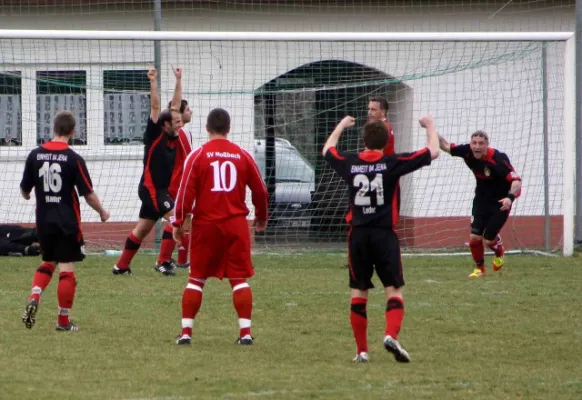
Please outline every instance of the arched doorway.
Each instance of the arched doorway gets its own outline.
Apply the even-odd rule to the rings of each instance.
[[[262,155],[264,176],[271,195],[271,214],[274,218],[271,235],[277,241],[288,241],[284,235],[318,241],[344,241],[346,226],[344,219],[348,206],[345,186],[323,160],[321,150],[329,134],[344,116],[351,115],[358,120],[357,128],[345,132],[339,144],[340,150],[353,151],[362,149],[360,129],[367,119],[367,106],[370,96],[385,96],[389,103],[389,118],[397,135],[396,144],[397,150],[402,139],[410,138],[412,115],[412,91],[409,86],[381,71],[360,64],[338,60],[326,60],[303,65],[271,80],[255,90],[255,139],[262,141],[257,149]],[[303,171],[302,167],[283,162],[282,156],[276,153],[289,143],[314,169],[314,181],[309,190],[306,185],[288,186],[285,194],[280,188],[291,183],[281,182],[280,176],[289,177],[288,168],[294,168]],[[298,194],[289,196],[290,192],[310,191],[312,195]],[[310,235],[296,235],[302,230]],[[285,204],[283,197],[291,200]],[[307,196],[309,204],[304,203]]]

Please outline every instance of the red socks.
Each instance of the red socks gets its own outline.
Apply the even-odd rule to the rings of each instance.
[[[59,275],[59,281],[57,290],[57,294],[59,306],[58,317],[58,324],[62,326],[66,326],[70,324],[69,316],[70,310],[72,307],[75,294],[76,285],[76,281],[74,272],[61,272]]]
[[[253,297],[251,288],[245,279],[233,279],[229,281],[233,291],[233,304],[238,316],[239,326],[239,337],[242,338],[247,335],[251,335],[251,321],[253,302]]]
[[[480,270],[484,271],[484,248],[482,240],[471,240],[469,243],[470,248],[472,256],[476,264],[477,268],[482,269]]]
[[[203,295],[203,289],[205,282],[197,280],[191,279],[184,290],[182,300],[182,329],[181,336],[185,335],[191,337],[194,320],[201,306]]]
[[[116,265],[119,269],[123,270],[128,269],[131,262],[138,250],[141,245],[141,240],[137,239],[131,232],[126,240],[125,247]]]
[[[173,229],[170,224],[166,224],[163,231],[159,254],[158,259],[158,264],[168,261],[172,258],[172,254],[175,248],[176,243],[173,238]]]
[[[364,352],[368,353],[367,334],[367,315],[366,311],[367,299],[364,298],[355,297],[351,299],[350,316],[350,320],[357,348],[357,354]]]
[[[33,277],[32,285],[31,290],[31,294],[28,300],[35,300],[38,302],[40,301],[40,297],[42,293],[46,288],[50,282],[55,269],[55,266],[48,262],[42,262],[35,273]]]
[[[391,297],[387,302],[386,310],[385,314],[386,324],[385,335],[390,336],[394,339],[397,340],[402,324],[403,319],[404,315],[404,305],[402,299],[398,297]]]

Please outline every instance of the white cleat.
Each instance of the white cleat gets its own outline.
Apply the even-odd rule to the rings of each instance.
[[[407,351],[401,346],[397,340],[388,335],[384,337],[383,343],[386,350],[392,353],[398,362],[406,363],[410,362],[410,357]]]
[[[362,353],[357,354],[355,358],[354,357],[353,362],[358,363],[365,363],[369,362],[369,358],[368,353],[364,352],[360,352]]]

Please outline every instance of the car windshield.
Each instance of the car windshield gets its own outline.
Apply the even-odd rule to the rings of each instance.
[[[311,165],[299,153],[292,149],[277,147],[276,150],[276,181],[281,182],[313,182],[314,178],[314,171]],[[259,147],[259,150],[255,154],[255,159],[259,167],[262,177],[265,178],[265,160],[264,147]]]

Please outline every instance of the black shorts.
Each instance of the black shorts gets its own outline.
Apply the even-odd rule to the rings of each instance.
[[[56,230],[52,232],[43,232],[38,234],[39,242],[41,250],[42,260],[46,262],[68,263],[81,261],[85,258],[84,249],[84,241],[80,232],[73,234]]]
[[[473,201],[473,205],[471,221],[471,233],[477,235],[482,236],[487,240],[494,240],[501,230],[506,222],[508,218],[510,211],[500,211],[501,203],[486,203],[477,201]]]
[[[169,211],[173,210],[175,202],[169,195],[167,191],[160,191],[156,193],[154,197],[147,188],[140,186],[138,190],[139,197],[142,203],[139,213],[139,218],[157,221],[159,219],[164,217]]]
[[[350,279],[349,284],[350,288],[354,289],[365,290],[374,288],[371,279],[375,270],[383,286],[398,288],[405,285],[402,269],[400,246],[398,238],[394,231],[388,228],[352,227],[348,236],[348,255]]]

